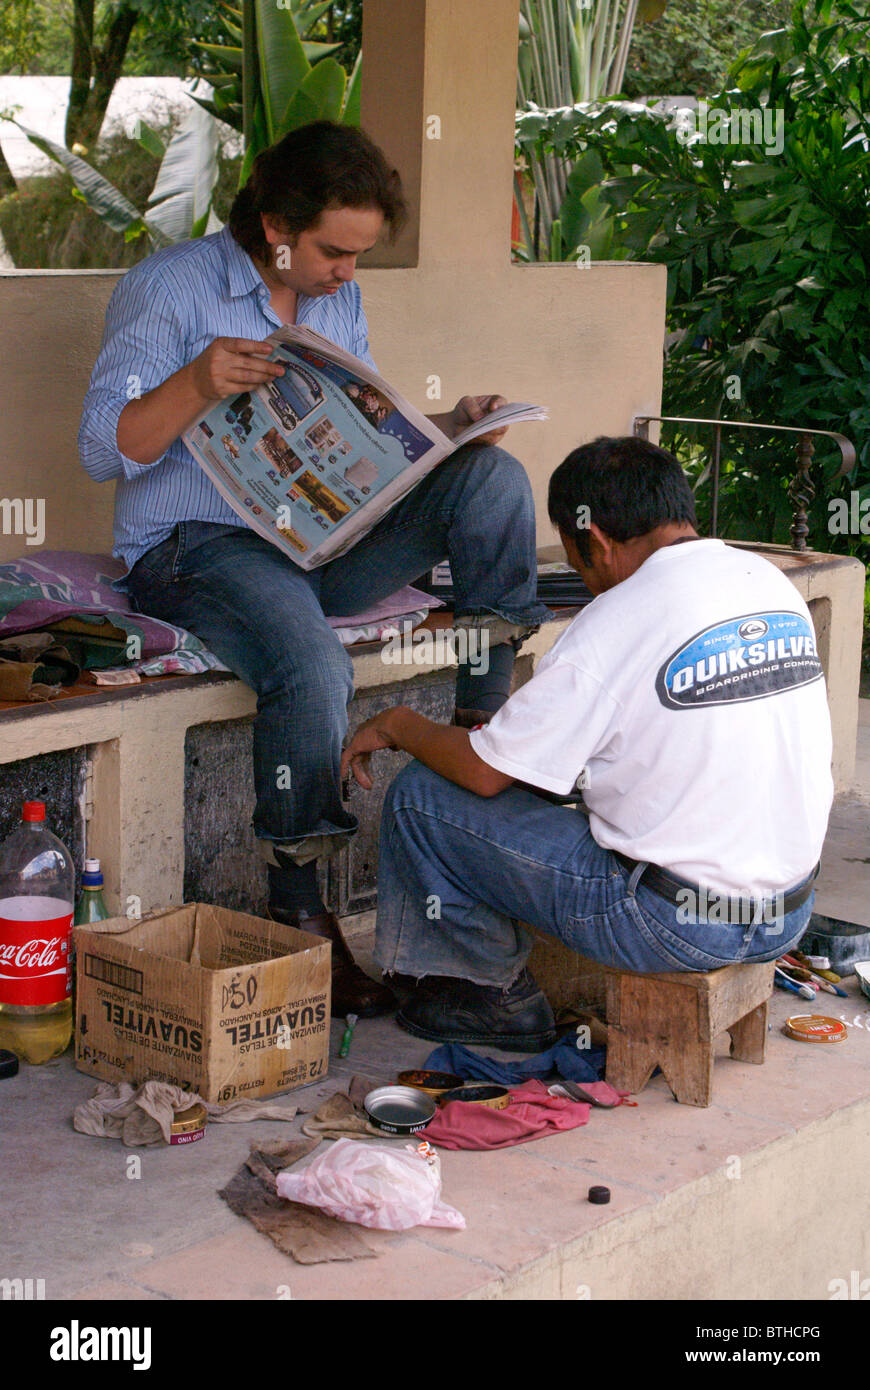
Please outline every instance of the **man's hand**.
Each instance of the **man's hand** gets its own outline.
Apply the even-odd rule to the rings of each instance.
[[[480,420],[488,413],[509,403],[504,397],[499,395],[488,396],[464,396],[456,404],[449,417],[452,426],[445,431],[452,438],[472,424]],[[478,444],[497,444],[507,432],[507,426],[492,430],[489,434],[478,435],[474,442]]]
[[[384,728],[385,717],[390,711],[383,711],[361,725],[344,751],[341,762],[341,778],[345,778],[349,769],[353,772],[354,777],[358,784],[366,790],[371,790],[374,784],[370,774],[370,761],[372,752],[388,749],[395,749],[396,745]]]
[[[210,400],[220,400],[234,393],[250,390],[283,374],[285,369],[281,364],[267,360],[274,347],[268,341],[229,337],[218,337],[189,365],[192,383],[201,396]]]
[[[477,756],[470,743],[468,730],[455,726],[439,725],[407,707],[397,706],[385,710],[360,726],[342,755],[341,776],[345,777],[350,768],[358,784],[368,791],[374,786],[369,771],[371,753],[384,749],[404,751],[444,778],[484,797],[494,796],[511,785],[514,779],[498,771]]]

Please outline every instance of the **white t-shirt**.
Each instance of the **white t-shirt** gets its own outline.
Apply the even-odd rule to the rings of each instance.
[[[687,880],[729,895],[774,893],[797,884],[813,869],[820,855],[833,793],[831,770],[832,737],[824,680],[808,608],[790,581],[767,559],[716,540],[699,540],[658,549],[632,576],[599,596],[580,613],[539,664],[533,679],[519,689],[485,727],[470,734],[474,751],[491,766],[516,779],[565,796],[581,775],[592,834],[599,845],[662,867]]]

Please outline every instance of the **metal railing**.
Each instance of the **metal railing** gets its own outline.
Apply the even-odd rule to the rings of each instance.
[[[712,475],[711,536],[716,537],[718,530],[718,518],[722,429],[753,429],[773,433],[786,433],[798,436],[795,446],[798,468],[788,490],[788,496],[794,508],[790,530],[792,550],[805,551],[809,528],[807,522],[807,508],[812,503],[816,490],[810,476],[810,468],[814,451],[812,437],[825,437],[837,441],[843,461],[833,480],[847,474],[855,466],[856,454],[854,446],[846,437],[838,433],[824,430],[779,426],[756,422],[701,419],[686,417],[666,417],[636,416],[634,420],[634,435],[648,440],[650,423],[669,423],[712,426],[714,430],[713,454],[710,470]]]

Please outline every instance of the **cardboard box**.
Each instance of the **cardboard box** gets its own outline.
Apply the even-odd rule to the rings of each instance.
[[[116,918],[75,929],[77,980],[75,1058],[78,1069],[105,1080],[128,1080],[136,1085],[152,1078],[187,1086],[209,1101],[224,1102],[241,1098],[262,1098],[327,1076],[331,993],[331,945],[323,938],[253,916],[193,902],[136,919]]]

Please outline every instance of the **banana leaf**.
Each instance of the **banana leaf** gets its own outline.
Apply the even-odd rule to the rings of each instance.
[[[302,44],[303,50],[307,59],[313,65],[320,60],[341,48],[341,43],[330,43],[319,41],[312,41],[303,39]]]
[[[292,7],[294,18],[301,33],[308,32],[317,22],[332,6],[334,0],[294,0]]]
[[[240,170],[238,187],[242,188],[249,178],[255,157],[270,143],[267,136],[265,116],[261,97],[258,93],[254,106],[252,116],[252,137],[246,149]]]
[[[320,119],[340,120],[347,79],[344,69],[333,59],[325,59],[310,71],[289,103],[276,138],[280,137],[304,124]]]
[[[136,124],[135,138],[140,146],[152,157],[162,160],[166,151],[166,147],[163,141],[153,129],[140,120]]]
[[[255,0],[260,86],[266,125],[267,143],[273,143],[284,129],[282,117],[286,118],[289,105],[306,78],[312,71],[290,11],[278,9],[273,0]]]
[[[217,177],[218,130],[214,120],[197,106],[188,111],[168,146],[153,190],[149,198],[145,221],[149,227],[157,227],[171,242],[178,242],[201,233],[205,226]]]
[[[193,39],[192,43],[199,49],[210,55],[224,71],[228,69],[241,74],[243,61],[243,51],[241,47],[222,44],[209,43]]]
[[[340,118],[343,124],[359,127],[361,118],[362,62],[362,55],[360,51],[357,57],[347,83],[344,101],[344,106]]]
[[[122,193],[83,159],[65,148],[26,128],[18,122],[14,122],[35,146],[67,171],[87,204],[94,211],[113,229],[122,232],[142,221],[142,215]]]

